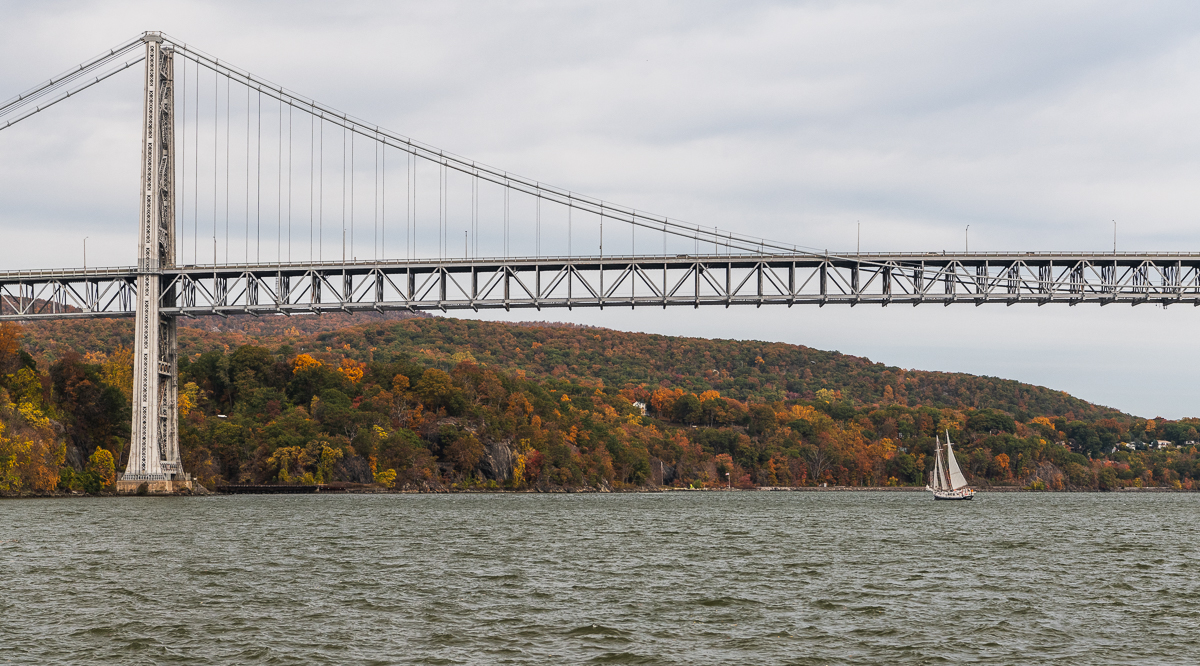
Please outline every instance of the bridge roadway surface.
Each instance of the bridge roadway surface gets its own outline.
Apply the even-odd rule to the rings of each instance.
[[[669,306],[919,304],[1049,303],[1200,304],[1200,253],[935,253],[779,254],[551,257],[197,265],[185,265],[160,271],[162,287],[161,313],[168,316],[302,314],[361,311],[579,307],[665,307]],[[136,267],[0,271],[0,320],[21,320],[133,316],[136,302]]]

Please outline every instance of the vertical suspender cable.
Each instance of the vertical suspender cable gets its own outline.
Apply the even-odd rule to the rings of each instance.
[[[310,246],[309,263],[312,264],[314,245],[313,241],[314,219],[314,196],[315,174],[315,118],[315,114],[310,112],[310,184],[309,188],[310,192]]]
[[[193,230],[194,234],[193,247],[193,265],[198,264],[198,185],[199,165],[198,161],[199,153],[199,131],[200,127],[199,116],[200,78],[200,71],[199,64],[197,64],[195,80],[195,93],[194,136],[195,140],[194,161],[194,182],[193,187],[194,191],[193,202],[194,211],[193,220]]]
[[[256,263],[261,263],[261,180],[262,170],[261,157],[262,147],[261,118],[262,93],[259,89],[256,103],[257,127],[255,134],[257,142],[256,157]]]
[[[443,228],[443,249],[444,258],[449,258],[449,185],[448,178],[449,170],[446,162],[443,160],[441,169],[443,186],[442,188]]]
[[[378,135],[373,150],[375,166],[374,179],[373,208],[373,251],[375,260],[378,260],[379,256],[378,246],[379,224],[378,212],[379,204],[379,150]]]
[[[386,152],[387,144],[383,143],[380,148],[381,154],[381,188],[380,205],[381,225],[380,234],[381,258],[386,258],[387,255],[386,248]]]
[[[411,231],[411,162],[412,156],[407,151],[404,153],[405,161],[405,176],[406,188],[405,193],[406,197],[405,202],[405,260],[411,259],[411,247],[410,243]]]
[[[479,180],[477,176],[472,176],[471,230],[472,244],[472,256],[478,259],[478,184]]]
[[[448,252],[448,248],[446,248],[446,234],[445,193],[446,167],[444,161],[439,164],[438,199],[438,204],[439,224],[438,231],[439,253],[439,259],[447,258]]]
[[[318,159],[321,167],[318,177],[318,201],[317,205],[318,215],[318,242],[317,246],[318,256],[318,261],[323,261],[323,176],[324,172],[323,151],[323,132],[324,124],[323,117],[318,129],[319,150]]]
[[[343,124],[342,167],[343,165],[342,190],[342,194],[341,198],[342,204],[342,260],[344,265],[345,259],[346,216],[346,199],[347,177],[347,153],[346,128]]]
[[[283,206],[282,202],[283,180],[283,166],[282,151],[283,145],[282,138],[283,104],[282,99],[279,99],[277,119],[278,123],[277,158],[277,242],[276,246],[277,252],[277,263],[281,262],[282,256],[281,252],[282,246],[282,218]]]
[[[231,159],[230,155],[231,149],[231,127],[230,123],[231,117],[230,104],[231,82],[230,78],[226,76],[226,172],[225,195],[225,263],[229,263],[229,233],[230,211],[230,190],[231,178],[230,171]]]
[[[355,170],[356,166],[355,153],[356,133],[350,132],[350,256],[356,259],[355,252]]]
[[[181,59],[180,83],[179,87],[182,97],[179,116],[179,130],[177,137],[180,147],[181,159],[180,157],[179,200],[177,209],[179,219],[176,224],[177,239],[175,244],[177,255],[182,258],[185,254],[182,244],[186,236],[186,191],[187,175],[186,166],[187,162],[186,155],[187,88],[186,84],[187,70],[187,59]]]
[[[213,263],[215,266],[218,262],[217,249],[218,183],[219,170],[218,166],[219,152],[219,75],[214,69],[214,158],[213,171],[214,175],[213,190]]]
[[[437,232],[438,252],[438,259],[443,259],[443,191],[444,165],[439,162],[437,174],[438,182],[437,198],[438,214],[437,218],[438,222]]]
[[[413,255],[412,245],[415,234],[412,230],[413,226],[413,221],[412,216],[414,208],[412,188],[414,178],[413,173],[412,162],[413,158],[412,154],[406,151],[405,154],[406,208],[405,221],[406,225],[405,246],[405,256],[406,260],[410,260]]]
[[[288,262],[291,263],[292,229],[292,188],[293,142],[293,107],[290,103],[288,106],[288,135],[289,139],[288,148],[288,194],[287,217],[289,225],[288,258]]]
[[[412,208],[413,230],[412,253],[412,258],[415,259],[418,253],[418,231],[419,227],[418,206],[418,186],[419,162],[417,157],[414,153],[412,156]]]
[[[248,235],[250,205],[249,201],[250,179],[250,128],[251,89],[248,85],[246,88],[247,97],[246,112],[246,162],[245,175],[246,179],[245,196],[244,237],[244,262],[248,265],[248,246],[249,248]]]

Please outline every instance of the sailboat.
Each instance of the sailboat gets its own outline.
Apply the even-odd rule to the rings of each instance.
[[[937,447],[935,451],[935,468],[926,489],[933,492],[935,500],[972,500],[975,494],[974,490],[970,489],[958,465],[953,453],[949,434],[947,429],[947,440],[945,448],[946,465],[943,469],[942,460],[942,449],[939,437],[937,441]]]

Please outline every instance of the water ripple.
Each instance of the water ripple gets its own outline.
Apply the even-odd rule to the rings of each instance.
[[[5,663],[308,664],[737,664],[1180,663],[1200,644],[1200,585],[1193,573],[1200,561],[1200,497],[1192,495],[996,494],[965,505],[936,503],[916,493],[684,493],[653,495],[409,495],[12,500],[0,502],[0,643]]]

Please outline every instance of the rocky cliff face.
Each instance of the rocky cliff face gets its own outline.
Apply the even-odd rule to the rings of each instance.
[[[509,440],[499,441],[485,443],[485,453],[478,467],[485,477],[500,483],[507,482],[512,476],[513,469],[516,459],[516,455]]]

